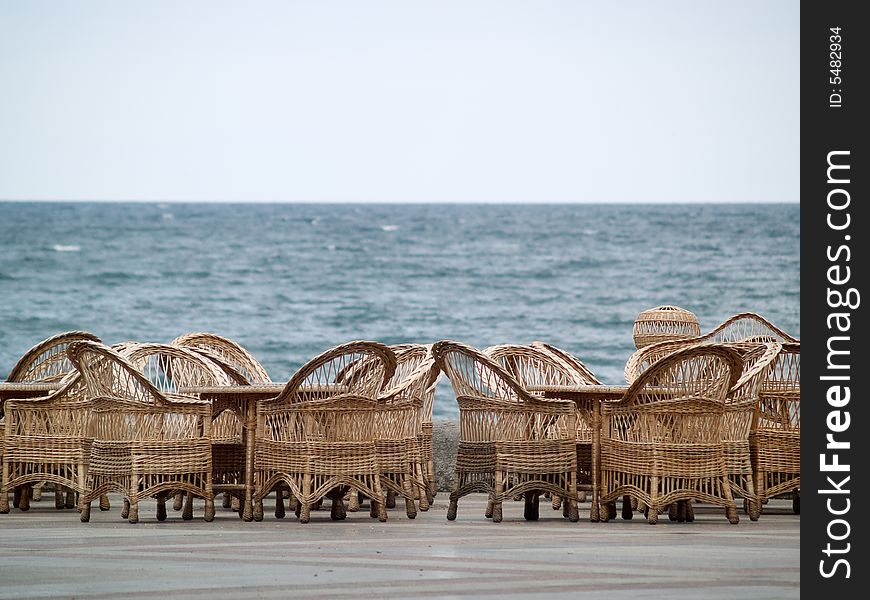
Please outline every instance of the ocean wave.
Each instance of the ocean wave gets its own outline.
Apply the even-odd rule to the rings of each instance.
[[[64,245],[56,244],[52,246],[54,251],[59,252],[79,252],[81,248],[77,245]]]
[[[383,231],[388,232],[396,231],[400,229],[400,227],[396,225],[383,225],[379,227],[383,230]]]

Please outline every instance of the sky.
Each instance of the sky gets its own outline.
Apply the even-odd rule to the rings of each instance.
[[[790,1],[496,1],[187,1],[0,0],[0,200],[100,200],[310,202],[799,202],[799,2]]]

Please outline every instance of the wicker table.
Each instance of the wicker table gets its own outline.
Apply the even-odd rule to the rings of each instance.
[[[179,387],[178,393],[195,395],[212,402],[212,414],[217,415],[228,408],[244,416],[242,432],[245,451],[244,499],[241,517],[246,521],[253,521],[252,495],[253,491],[253,466],[256,438],[257,403],[277,396],[284,388],[286,383],[278,383],[224,386],[201,386]],[[317,386],[303,386],[302,391],[315,397],[333,394],[346,390],[345,386],[334,385],[328,386],[319,385]]]
[[[0,401],[12,398],[28,398],[44,396],[58,389],[62,386],[61,382],[42,383],[12,382],[4,381],[0,383]]]
[[[578,406],[591,410],[593,416],[592,431],[592,449],[591,453],[592,469],[592,501],[590,513],[590,521],[597,523],[600,519],[599,494],[600,480],[600,446],[601,424],[601,402],[621,399],[628,390],[628,386],[593,385],[578,385],[574,386],[560,385],[541,386],[529,387],[529,391],[536,394],[541,394],[546,398],[562,399],[574,401]]]

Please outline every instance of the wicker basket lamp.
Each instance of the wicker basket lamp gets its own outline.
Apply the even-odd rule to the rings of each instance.
[[[699,322],[695,314],[678,306],[664,305],[640,312],[634,323],[633,336],[636,347],[641,348],[657,342],[694,337],[701,334]]]

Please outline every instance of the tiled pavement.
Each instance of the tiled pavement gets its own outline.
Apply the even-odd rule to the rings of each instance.
[[[441,492],[431,510],[409,521],[401,509],[391,510],[386,524],[369,518],[367,510],[349,514],[345,522],[331,522],[328,510],[312,512],[311,523],[302,526],[291,515],[279,521],[267,512],[264,522],[243,523],[232,511],[218,507],[215,522],[203,523],[199,504],[193,521],[185,522],[171,508],[167,522],[156,522],[153,501],[140,506],[140,524],[131,525],[119,518],[120,498],[112,496],[113,510],[101,514],[94,503],[90,524],[81,524],[75,510],[56,511],[51,494],[24,514],[15,509],[0,518],[0,599],[49,598],[113,599],[166,598],[431,598],[476,597],[499,598],[600,598],[735,599],[799,597],[799,517],[791,513],[790,502],[773,501],[757,523],[742,515],[740,525],[730,525],[719,508],[697,506],[695,523],[672,523],[664,516],[652,527],[638,514],[632,521],[588,522],[588,503],[581,505],[581,522],[572,525],[541,503],[541,521],[524,522],[521,502],[506,503],[503,523],[495,524],[484,518],[484,496],[462,498],[456,522],[446,521],[447,494]]]

